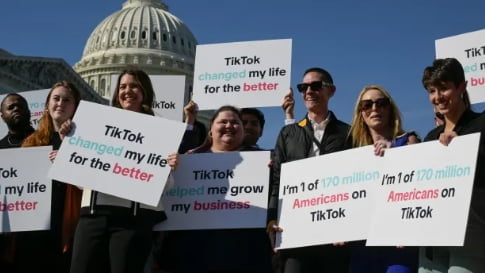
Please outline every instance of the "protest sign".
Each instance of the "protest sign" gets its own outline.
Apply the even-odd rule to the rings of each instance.
[[[282,164],[279,199],[280,197],[278,224],[284,231],[278,234],[277,247],[283,249],[338,242],[367,239],[367,245],[372,246],[422,245],[426,246],[458,246],[463,244],[474,177],[479,143],[479,134],[455,137],[448,147],[436,141],[387,149],[383,157],[374,156],[373,146],[368,146]]]
[[[184,132],[186,124],[135,112],[88,102],[82,100],[73,118],[74,128],[71,132],[63,141],[54,163],[49,172],[49,177],[83,187],[154,206],[158,205],[170,168],[167,159],[168,155],[177,151]]]
[[[376,167],[382,158],[374,155],[373,146],[364,147],[290,162],[282,164],[280,180],[278,224],[284,231],[278,234],[276,244],[277,248],[281,249],[366,239],[370,219],[369,215],[372,209],[372,190],[376,182],[380,181],[380,172]]]
[[[467,90],[469,94],[471,103],[478,103],[485,102],[485,29],[480,30],[435,40],[436,58],[447,58],[452,57],[458,59],[463,66],[467,82]]]
[[[270,159],[269,151],[257,151],[253,152],[242,152],[208,153],[181,155],[179,167],[173,174],[174,184],[165,190],[162,199],[168,219],[157,225],[154,230],[220,229],[239,228],[258,228],[265,227],[266,223],[269,177],[269,169],[267,165]]]
[[[51,182],[47,177],[47,172],[51,165],[48,156],[53,147],[49,146],[39,147],[0,149],[0,232],[10,232],[40,230],[45,230],[50,228],[51,210]]]
[[[291,71],[291,57],[292,39],[273,40],[197,45],[195,63],[193,97],[201,110],[216,109],[223,105],[228,104],[240,107],[253,107],[280,106],[282,98],[289,92]]]
[[[479,143],[480,134],[471,134],[454,138],[448,147],[436,141],[390,149],[386,151],[385,159],[379,167],[381,171],[381,178],[376,189],[375,195],[376,201],[367,242],[369,246],[383,245],[432,246],[462,246],[464,241],[471,195],[472,191]]]

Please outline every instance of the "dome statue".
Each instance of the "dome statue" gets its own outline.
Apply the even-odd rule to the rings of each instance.
[[[111,83],[111,75],[117,75],[129,65],[133,65],[152,75],[186,75],[186,99],[193,80],[193,76],[195,53],[197,42],[194,36],[187,26],[179,18],[168,12],[168,6],[160,0],[128,0],[122,4],[122,9],[105,18],[94,30],[88,39],[84,49],[82,59],[73,66],[74,70],[95,90],[103,97],[110,98]]]

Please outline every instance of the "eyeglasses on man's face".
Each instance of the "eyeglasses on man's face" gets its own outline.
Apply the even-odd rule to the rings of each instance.
[[[309,86],[312,91],[319,91],[325,86],[333,86],[333,84],[322,81],[314,81],[310,83],[303,83],[297,84],[297,88],[299,92],[303,93],[307,91],[307,90]]]
[[[369,99],[367,100],[361,100],[359,104],[359,107],[361,111],[365,111],[370,110],[373,106],[375,104],[377,109],[378,108],[385,107],[390,105],[390,99],[388,98],[380,98],[374,101]]]

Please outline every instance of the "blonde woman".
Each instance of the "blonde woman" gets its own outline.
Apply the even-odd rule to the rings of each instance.
[[[353,147],[359,147],[369,145],[374,145],[376,155],[382,156],[385,149],[420,142],[416,134],[412,132],[407,132],[402,129],[402,123],[400,113],[395,103],[388,92],[383,87],[376,85],[371,85],[363,88],[359,95],[355,105],[353,119],[350,132],[352,137]],[[373,273],[377,272],[396,273],[406,273],[415,272],[417,268],[418,256],[418,250],[414,247],[399,248],[393,247],[367,247],[361,246],[356,243],[351,248],[351,273]]]

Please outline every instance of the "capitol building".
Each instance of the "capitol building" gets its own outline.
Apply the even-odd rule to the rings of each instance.
[[[167,5],[159,0],[128,0],[123,5],[122,9],[105,18],[94,30],[88,39],[81,60],[74,65],[74,70],[100,95],[106,98],[110,97],[109,90],[112,90],[111,75],[117,75],[128,65],[135,65],[151,75],[186,75],[186,95],[191,87],[193,78],[195,51],[197,42],[194,36],[185,24],[178,18],[169,12]]]
[[[123,4],[121,9],[105,18],[92,32],[86,43],[82,57],[72,68],[62,59],[22,56],[18,56],[0,49],[0,94],[50,88],[55,82],[65,79],[72,81],[81,91],[83,99],[100,103],[107,103],[113,88],[112,76],[116,76],[128,66],[136,66],[151,75],[186,75],[185,94],[185,101],[187,101],[189,92],[192,88],[195,53],[197,41],[188,27],[178,18],[169,12],[168,6],[161,0],[127,0]]]

